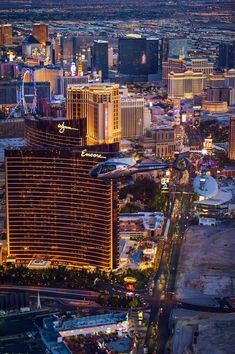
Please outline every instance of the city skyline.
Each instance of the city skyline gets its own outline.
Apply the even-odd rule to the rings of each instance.
[[[234,346],[235,318],[235,106],[235,63],[234,0],[165,1],[161,0],[1,0],[0,5],[0,327],[1,353],[42,354],[126,354],[175,354],[190,353],[213,354],[218,352],[232,354]]]

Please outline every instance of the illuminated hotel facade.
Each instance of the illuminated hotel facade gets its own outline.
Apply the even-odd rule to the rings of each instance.
[[[0,46],[6,46],[10,45],[10,47],[13,43],[12,25],[10,24],[2,24],[4,25],[0,25]]]
[[[140,97],[137,97],[125,96],[121,98],[121,125],[122,129],[121,132],[122,138],[136,139],[143,135],[143,133],[144,127],[143,129],[144,121],[144,98]]]
[[[65,148],[86,145],[86,119],[78,121],[68,121],[63,118],[49,118],[51,117],[35,118],[31,117],[25,119],[24,137],[27,145],[31,147],[40,148],[58,148],[56,147]]]
[[[194,97],[194,95],[198,95],[202,93],[205,85],[206,75],[200,72],[194,72],[191,70],[187,70],[186,72],[182,73],[175,73],[173,72],[169,73],[168,78],[168,94],[169,98],[188,98],[190,99]]]
[[[235,116],[234,116],[230,118],[229,136],[229,145],[228,156],[230,160],[235,160]]]
[[[39,23],[35,23],[34,25],[33,23],[32,33],[35,38],[43,45],[45,46],[46,42],[47,40],[48,42],[48,26],[47,24]]]
[[[8,259],[13,259],[18,264],[27,264],[32,260],[49,260],[54,264],[61,264],[67,266],[91,268],[96,267],[107,272],[118,266],[118,220],[119,212],[117,183],[111,181],[105,181],[98,179],[92,179],[89,175],[89,171],[95,164],[105,161],[106,156],[104,151],[115,152],[118,148],[117,144],[92,146],[92,153],[87,146],[56,147],[48,148],[47,141],[43,144],[37,140],[37,148],[33,141],[35,135],[31,131],[31,138],[26,138],[31,145],[25,148],[6,150],[6,194],[7,218]],[[71,127],[67,121],[66,125],[60,122],[61,136],[76,131],[65,127]],[[57,133],[58,125],[51,126],[51,134]],[[43,128],[41,128],[41,138],[43,135]],[[38,131],[38,126],[34,128]],[[61,126],[66,128],[61,130]],[[98,152],[102,150],[102,155]],[[33,126],[31,121],[31,130]]]
[[[67,92],[67,120],[80,120],[86,118],[87,120],[87,141],[88,145],[101,144],[105,143],[107,144],[119,142],[121,138],[121,109],[119,89],[119,85],[115,84],[87,84],[83,85],[68,85]]]

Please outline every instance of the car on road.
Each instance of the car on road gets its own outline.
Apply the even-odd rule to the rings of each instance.
[[[163,314],[163,308],[161,306],[159,309],[159,314]]]

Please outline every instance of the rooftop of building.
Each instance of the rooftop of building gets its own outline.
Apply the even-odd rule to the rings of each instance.
[[[174,127],[173,127],[169,125],[158,125],[160,126],[155,126],[147,128],[147,130],[152,131],[165,130],[169,130],[174,131]]]
[[[217,194],[212,197],[211,198],[202,200],[197,202],[197,204],[204,205],[219,206],[227,203],[231,201],[233,197],[233,195],[231,191],[227,191],[219,189]]]
[[[0,139],[0,162],[2,162],[4,161],[5,153],[5,149],[14,149],[18,148],[23,147],[25,146],[25,142],[23,138],[10,138],[8,139]]]
[[[212,176],[208,175],[200,175],[196,177],[193,182],[194,191],[200,195],[201,196],[207,198],[211,198],[215,196],[218,192],[218,185],[216,181]]]
[[[139,231],[143,231],[144,229],[149,230],[154,230],[160,228],[164,220],[164,214],[160,212],[139,212],[137,213],[128,213],[120,214],[120,215],[119,219],[121,224],[120,226],[122,231],[132,231],[133,227],[138,229]],[[131,222],[134,222],[134,225],[131,224]]]
[[[130,337],[125,337],[127,338],[122,338],[116,341],[106,343],[106,347],[112,352],[117,353],[127,353],[129,352],[131,348],[132,340]]]
[[[100,90],[104,90],[108,89],[117,88],[119,89],[119,84],[111,83],[101,83],[97,82],[99,83],[91,83],[73,84],[68,84],[67,88],[68,92],[69,90],[78,89],[83,89]]]
[[[61,324],[56,325],[55,328],[58,332],[70,330],[75,329],[84,329],[82,328],[101,326],[112,324],[116,324],[127,320],[127,312],[122,312],[118,313],[110,312],[112,313],[103,314],[99,315],[76,318],[69,320],[65,321]]]

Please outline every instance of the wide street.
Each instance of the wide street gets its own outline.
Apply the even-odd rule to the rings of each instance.
[[[84,290],[75,290],[58,288],[54,288],[35,286],[27,286],[7,285],[0,285],[0,291],[26,291],[30,294],[36,294],[39,292],[41,296],[53,297],[58,298],[62,298],[70,300],[78,300],[80,299],[93,300],[97,299],[100,295],[100,293],[94,291]]]
[[[170,208],[168,215],[171,220],[171,224],[168,235],[167,240],[161,242],[159,245],[162,251],[158,269],[154,278],[154,285],[151,302],[151,309],[148,328],[146,335],[145,345],[148,350],[148,354],[164,354],[166,343],[170,334],[168,325],[170,314],[176,303],[174,296],[175,279],[176,279],[178,261],[180,252],[180,248],[182,241],[182,237],[187,227],[187,222],[181,219],[185,211],[182,204],[182,198],[174,193],[174,195],[171,199]],[[185,198],[188,198],[189,196],[185,194]]]

